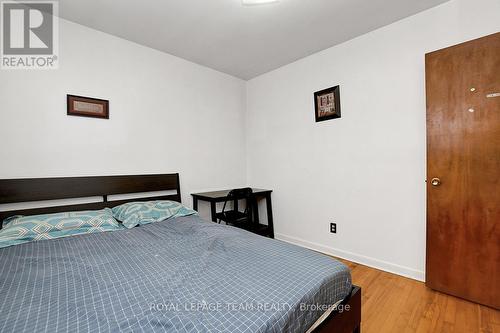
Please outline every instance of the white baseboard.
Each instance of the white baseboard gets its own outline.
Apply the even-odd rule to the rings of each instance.
[[[420,281],[425,282],[425,275],[423,271],[418,270],[377,259],[354,253],[319,244],[294,237],[276,233],[275,238],[283,241],[307,248],[330,255],[378,269]]]

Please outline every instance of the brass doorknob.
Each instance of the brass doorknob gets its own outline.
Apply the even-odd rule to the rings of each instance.
[[[438,178],[433,178],[431,181],[432,186],[437,186],[441,185],[441,180]]]

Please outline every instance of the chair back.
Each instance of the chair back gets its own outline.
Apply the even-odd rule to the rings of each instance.
[[[228,198],[231,198],[231,200],[240,199],[249,199],[252,197],[253,193],[253,192],[252,188],[250,188],[246,187],[248,188],[243,188],[235,189],[231,190],[228,194]]]
[[[250,218],[251,217],[252,209],[251,210],[253,192],[252,188],[246,187],[248,188],[240,188],[231,190],[228,194],[226,199],[224,203],[223,210],[222,210],[224,213],[227,203],[229,202],[237,200],[245,200],[246,206],[244,213],[248,214]]]

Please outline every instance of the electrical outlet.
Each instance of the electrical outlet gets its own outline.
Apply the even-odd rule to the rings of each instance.
[[[337,224],[335,223],[330,223],[330,232],[333,233],[337,233]]]

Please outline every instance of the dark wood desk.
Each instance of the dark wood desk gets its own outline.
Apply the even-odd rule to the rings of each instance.
[[[271,196],[272,190],[253,188],[253,195],[256,199],[260,198],[264,198],[266,202],[268,225],[263,225],[259,223],[258,204],[254,204],[254,214],[255,223],[259,226],[258,230],[260,230],[259,234],[273,238],[274,238],[274,232],[272,210]],[[231,190],[220,190],[216,191],[199,193],[192,193],[193,201],[193,209],[197,211],[198,209],[198,201],[205,201],[210,202],[211,210],[211,218],[213,222],[217,222],[215,215],[216,215],[216,204],[219,202],[226,202],[229,191]],[[235,211],[238,209],[238,202],[236,199],[233,203]]]

